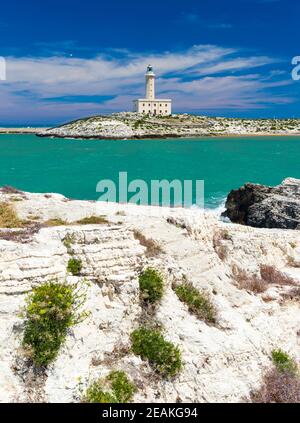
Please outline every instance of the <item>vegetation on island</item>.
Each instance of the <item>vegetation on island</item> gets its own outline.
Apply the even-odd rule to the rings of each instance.
[[[200,116],[189,114],[174,114],[167,116],[156,116],[127,112],[121,112],[106,116],[94,116],[70,122],[64,125],[41,132],[39,136],[50,136],[66,137],[71,136],[81,138],[95,138],[100,136],[104,138],[114,139],[133,138],[145,138],[149,137],[162,138],[167,136],[178,137],[201,136],[213,136],[233,134],[299,134],[300,132],[300,119],[251,119],[231,118]],[[103,124],[109,121],[109,125]]]

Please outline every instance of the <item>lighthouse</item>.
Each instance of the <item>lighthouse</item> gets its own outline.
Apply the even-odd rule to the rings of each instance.
[[[155,99],[155,74],[151,65],[150,64],[147,68],[147,71],[145,75],[146,79],[146,99],[153,100]]]
[[[134,108],[135,112],[142,114],[151,115],[156,116],[154,115],[166,116],[171,115],[172,111],[172,99],[157,99],[155,93],[155,80],[156,76],[151,65],[148,65],[145,76],[146,82],[146,93],[145,98],[136,100],[134,102]]]

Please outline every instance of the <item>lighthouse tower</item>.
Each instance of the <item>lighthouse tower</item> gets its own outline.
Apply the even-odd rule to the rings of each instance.
[[[150,64],[147,68],[147,71],[145,75],[146,79],[146,99],[153,100],[155,99],[155,78],[156,76],[151,65]]]
[[[151,65],[149,65],[146,72],[145,76],[146,80],[146,95],[144,99],[139,99],[134,101],[134,111],[141,114],[153,115],[157,115],[164,116],[171,115],[172,111],[172,100],[168,99],[156,99],[155,92],[155,80],[156,76]]]

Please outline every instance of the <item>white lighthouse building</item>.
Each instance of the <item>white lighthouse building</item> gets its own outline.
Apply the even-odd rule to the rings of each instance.
[[[139,99],[134,101],[135,107],[135,112],[142,114],[158,115],[165,116],[172,114],[172,99],[155,99],[155,78],[156,76],[151,65],[147,66],[147,71],[145,75],[146,79],[146,97],[143,99]]]

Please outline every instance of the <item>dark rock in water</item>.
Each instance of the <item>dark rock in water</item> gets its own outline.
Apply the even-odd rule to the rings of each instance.
[[[261,228],[300,229],[300,180],[291,178],[287,178],[280,185],[273,187],[248,183],[242,187],[229,193],[226,203],[226,210],[223,214],[224,217],[228,217],[232,222]]]

